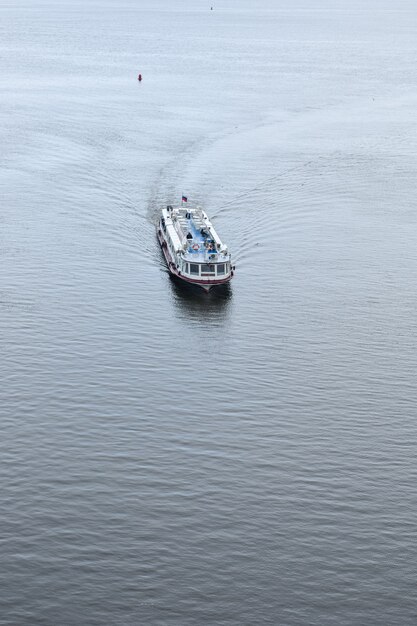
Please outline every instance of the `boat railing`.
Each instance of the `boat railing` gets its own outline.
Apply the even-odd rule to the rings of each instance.
[[[228,254],[226,254],[219,252],[204,250],[195,251],[191,252],[187,250],[183,254],[183,259],[189,262],[202,263],[200,262],[213,263],[226,262],[229,258]]]

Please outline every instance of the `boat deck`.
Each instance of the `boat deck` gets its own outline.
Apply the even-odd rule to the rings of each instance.
[[[204,254],[205,255],[211,253],[216,254],[216,249],[208,250],[205,246],[206,241],[213,241],[211,238],[207,228],[203,221],[194,215],[189,218],[181,216],[178,220],[185,237],[186,237],[189,232],[192,236],[192,239],[187,240],[188,244],[186,251],[187,254],[198,255]],[[207,234],[205,237],[201,232],[202,228],[206,230]],[[199,250],[194,250],[192,246],[197,244],[199,246]]]
[[[187,249],[187,252],[197,254],[201,253],[202,249],[204,250],[204,245],[206,238],[202,235],[200,231],[203,226],[201,228],[197,228],[195,224],[193,218],[186,220],[188,224],[188,228],[187,232],[191,233],[193,237],[193,240],[190,240],[190,244]],[[194,245],[196,242],[200,246],[200,250],[193,250],[192,245]]]

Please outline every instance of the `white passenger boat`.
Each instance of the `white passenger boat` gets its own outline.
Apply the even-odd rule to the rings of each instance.
[[[226,245],[222,243],[207,215],[201,208],[190,208],[182,205],[177,208],[169,206],[162,210],[162,215],[158,224],[157,233],[170,273],[183,281],[200,286],[208,292],[213,286],[228,283],[233,276],[234,268],[231,263],[231,257]]]

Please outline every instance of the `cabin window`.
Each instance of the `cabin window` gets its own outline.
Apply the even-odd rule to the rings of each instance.
[[[217,274],[224,274],[225,272],[225,264],[218,264],[217,267]]]
[[[190,267],[190,274],[200,275],[199,274],[199,265],[197,264],[192,264],[191,262]]]
[[[202,273],[206,274],[211,273],[209,274],[214,274],[215,272],[215,265],[213,264],[203,264],[202,263],[201,268]]]
[[[188,273],[190,272],[189,267],[189,263],[185,263],[185,272]]]

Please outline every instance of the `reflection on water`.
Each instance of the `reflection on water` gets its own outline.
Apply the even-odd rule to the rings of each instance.
[[[207,292],[200,287],[186,283],[173,276],[170,275],[170,282],[174,303],[183,316],[195,320],[207,321],[209,319],[213,321],[225,319],[225,316],[229,314],[231,308],[233,292],[230,283],[225,285],[218,285]]]

